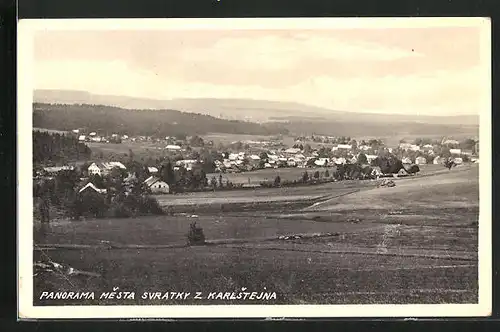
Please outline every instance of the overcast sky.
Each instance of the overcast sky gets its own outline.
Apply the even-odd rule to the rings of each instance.
[[[243,98],[298,102],[345,111],[433,115],[478,114],[481,100],[480,41],[480,28],[434,28],[404,29],[284,30],[132,31],[64,31],[38,32],[35,36],[35,88],[84,90],[94,93],[163,99],[186,98]]]

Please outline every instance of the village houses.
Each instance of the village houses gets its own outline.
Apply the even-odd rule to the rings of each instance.
[[[94,162],[88,167],[88,171],[89,175],[98,175],[103,176],[109,173],[112,169],[117,168],[121,169],[126,170],[126,167],[120,162],[102,162],[98,163]]]

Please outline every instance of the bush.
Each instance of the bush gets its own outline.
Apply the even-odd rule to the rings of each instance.
[[[118,204],[113,205],[111,209],[110,214],[112,217],[121,218],[127,218],[133,216],[133,214],[131,210],[128,207],[121,203],[116,203]]]
[[[204,233],[202,228],[197,226],[195,221],[194,222],[190,224],[190,229],[187,235],[188,243],[188,245],[201,245],[205,244],[205,238]]]

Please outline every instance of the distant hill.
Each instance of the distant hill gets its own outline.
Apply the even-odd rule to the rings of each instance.
[[[378,114],[355,112],[350,112],[335,110],[297,103],[246,99],[228,99],[206,98],[162,100],[108,95],[92,94],[84,91],[62,90],[34,90],[34,102],[45,103],[76,104],[91,104],[112,106],[131,109],[169,109],[210,115],[214,117],[237,120],[246,120],[254,122],[266,122],[273,121],[282,122],[298,120],[302,121],[306,120],[314,123],[315,121],[358,122],[390,124],[398,122],[408,123],[412,122],[416,123],[436,125],[461,125],[465,124],[478,126],[480,117],[475,115],[453,116],[421,116],[386,114]]]
[[[264,135],[286,134],[287,132],[283,125],[274,123],[266,124],[261,124],[238,121],[219,119],[208,115],[182,112],[174,110],[134,110],[102,105],[76,104],[55,104],[33,103],[33,127],[65,131],[81,128],[109,135],[113,133],[133,135],[145,135],[159,137],[185,135],[205,134],[211,132],[215,132],[235,134]]]

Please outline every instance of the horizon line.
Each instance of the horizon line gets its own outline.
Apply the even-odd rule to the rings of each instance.
[[[85,93],[90,95],[106,97],[116,97],[138,99],[142,99],[150,101],[164,102],[180,100],[233,100],[246,101],[269,102],[287,104],[294,104],[317,108],[322,110],[340,113],[365,114],[388,116],[419,117],[466,117],[470,116],[479,117],[479,114],[472,113],[451,115],[432,114],[415,114],[393,113],[386,113],[378,111],[374,111],[366,110],[362,111],[354,110],[338,110],[312,104],[294,101],[288,101],[269,99],[241,98],[225,97],[190,97],[168,98],[162,99],[150,97],[143,97],[122,95],[110,94],[101,94],[85,90],[63,89],[46,89],[42,88],[33,90],[33,99],[32,103],[40,103],[66,105],[72,105],[76,104],[81,105],[91,105],[108,106],[131,110],[174,110],[187,113],[197,113],[195,112],[176,109],[152,107],[133,108],[122,106],[117,106],[117,104],[106,103],[92,104],[87,102],[83,103],[75,102],[46,102],[34,101],[34,91],[72,92],[81,93]],[[316,116],[317,118],[328,114],[321,114]]]

